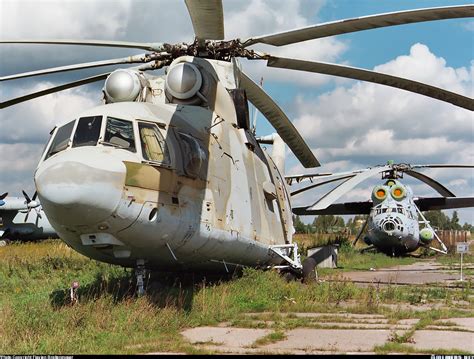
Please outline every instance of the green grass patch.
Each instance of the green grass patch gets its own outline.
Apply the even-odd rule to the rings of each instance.
[[[91,260],[75,252],[59,241],[47,241],[42,243],[16,244],[0,248],[0,352],[24,354],[33,353],[101,354],[138,353],[167,351],[193,354],[206,353],[190,345],[178,334],[185,328],[229,322],[235,325],[262,325],[244,314],[252,311],[259,318],[274,322],[270,327],[275,331],[266,340],[281,340],[283,331],[291,328],[315,325],[313,320],[282,315],[283,313],[306,312],[332,313],[344,310],[349,312],[390,314],[402,318],[420,314],[400,311],[391,312],[383,307],[383,303],[419,303],[423,301],[445,301],[460,298],[473,298],[470,284],[460,289],[439,289],[411,287],[373,286],[361,288],[334,273],[331,281],[304,285],[298,282],[286,282],[276,271],[245,270],[241,276],[231,279],[191,280],[191,276],[166,275],[162,273],[154,274],[149,278],[147,294],[139,299],[135,295],[135,279],[133,273],[129,270]],[[78,304],[70,306],[68,288],[74,280],[80,283]],[[438,319],[468,315],[464,312],[442,312],[430,311],[429,315]],[[350,301],[356,302],[358,306],[344,307]],[[358,261],[354,253],[353,264]]]
[[[280,341],[281,341],[287,338],[286,334],[282,331],[281,330],[277,330],[263,337],[256,340],[250,347],[253,348],[257,348],[257,347],[266,345]]]

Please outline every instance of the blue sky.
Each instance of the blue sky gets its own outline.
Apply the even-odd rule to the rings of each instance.
[[[404,91],[312,74],[303,74],[277,69],[266,69],[264,64],[243,62],[244,68],[256,82],[263,75],[265,89],[280,105],[292,120],[323,165],[318,171],[344,171],[371,166],[393,159],[397,162],[424,163],[474,163],[472,112]],[[473,97],[473,19],[456,19],[405,25],[365,31],[311,41],[285,48],[265,47],[264,51],[284,56],[331,62],[381,71],[425,82]],[[174,0],[106,1],[84,0],[4,0],[0,2],[1,11],[0,38],[74,38],[143,41],[192,42],[192,27],[183,2]],[[3,160],[0,166],[0,192],[20,193],[22,188],[33,191],[32,175],[49,132],[54,124],[100,102],[100,84],[67,91],[3,110],[1,114],[0,148]],[[361,0],[294,0],[282,1],[260,0],[224,0],[226,38],[260,35],[328,21],[408,9],[469,4],[469,1]],[[19,46],[1,46],[0,70],[3,75],[46,67],[125,56],[143,51],[67,47]],[[2,100],[42,87],[88,76],[106,69],[40,77],[2,84]],[[473,170],[433,170],[423,172],[432,175],[460,196],[474,195]],[[369,198],[372,183],[367,183],[344,200],[364,200]],[[422,196],[436,195],[428,187],[413,182],[414,193]],[[292,173],[304,171],[289,153],[286,169]],[[296,204],[311,203],[322,194],[317,192],[297,199]],[[273,131],[263,118],[258,119],[258,133],[267,134]],[[473,210],[460,210],[461,221],[474,222]]]

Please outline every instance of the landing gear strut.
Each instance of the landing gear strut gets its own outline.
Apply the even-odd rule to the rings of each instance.
[[[145,292],[144,287],[144,278],[146,274],[146,270],[144,264],[144,260],[142,259],[138,259],[137,262],[137,266],[135,271],[137,282],[137,294],[139,297],[144,295]]]

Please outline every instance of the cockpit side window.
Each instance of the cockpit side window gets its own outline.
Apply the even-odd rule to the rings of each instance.
[[[190,177],[195,178],[199,176],[200,171],[203,164],[206,160],[206,154],[202,148],[197,140],[191,136],[183,133],[179,133],[180,146],[182,151],[183,159],[184,170],[186,174]]]
[[[73,138],[73,142],[72,147],[89,146],[96,146],[99,138],[101,127],[102,120],[102,116],[91,116],[89,117],[83,117],[79,119],[75,133]]]
[[[170,164],[170,158],[168,150],[164,139],[157,125],[150,123],[139,122],[138,125],[140,135],[142,152],[143,158],[148,161],[156,162],[164,164]]]
[[[106,127],[105,132],[104,139],[101,143],[105,145],[109,145],[127,150],[132,152],[136,152],[135,140],[134,138],[133,123],[130,121],[109,117],[107,117]]]
[[[75,121],[72,121],[60,127],[59,127],[55,134],[48,152],[45,158],[46,159],[55,154],[61,151],[66,149],[69,143],[71,135],[74,125]]]

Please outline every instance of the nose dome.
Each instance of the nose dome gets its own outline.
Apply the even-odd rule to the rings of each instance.
[[[43,207],[49,219],[55,222],[65,225],[90,225],[98,223],[108,218],[116,208],[120,200],[125,180],[126,169],[124,163],[110,154],[101,152],[98,148],[90,147],[83,147],[66,151],[42,163],[35,174],[35,181],[39,197]]]

